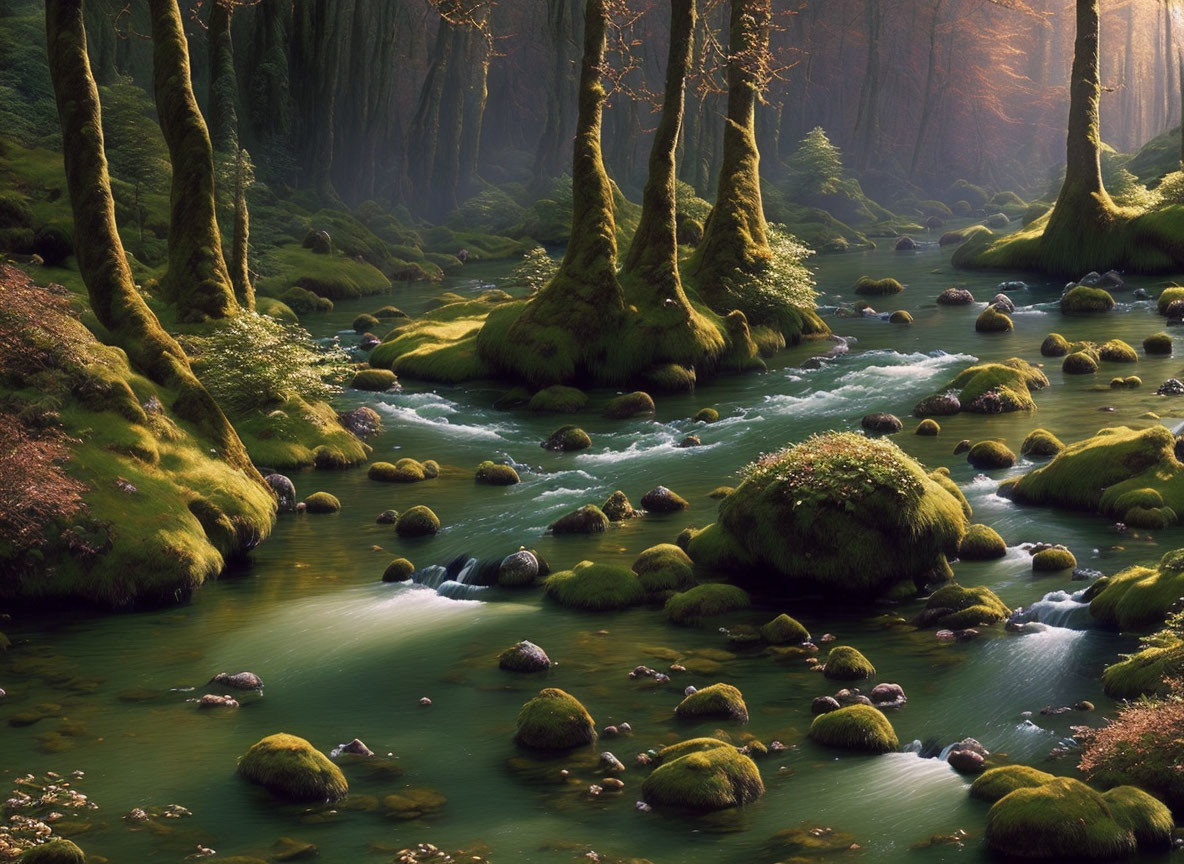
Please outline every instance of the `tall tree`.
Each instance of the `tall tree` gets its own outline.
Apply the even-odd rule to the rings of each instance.
[[[190,73],[188,45],[177,0],[149,0],[153,46],[155,101],[162,132],[168,147],[173,170],[170,200],[169,259],[163,288],[176,305],[181,321],[197,321],[231,315],[238,308],[222,251],[222,242],[216,219],[213,154],[208,130],[194,95]]]
[[[576,106],[572,97],[576,91],[575,82],[579,54],[580,0],[546,0],[546,32],[548,48],[551,52],[551,69],[546,77],[547,95],[545,119],[536,150],[536,181],[545,186],[548,181],[565,169],[570,157],[571,134],[575,124]]]
[[[235,64],[231,26],[235,0],[211,0],[208,27],[210,80],[207,104],[207,119],[212,145],[216,151],[224,153],[235,153],[239,145],[237,106],[238,86]]]

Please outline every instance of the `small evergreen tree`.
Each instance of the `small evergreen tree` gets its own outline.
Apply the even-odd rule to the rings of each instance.
[[[791,188],[795,197],[806,196],[827,195],[835,192],[844,174],[840,149],[832,143],[821,126],[816,126],[800,141],[791,160],[792,179]]]

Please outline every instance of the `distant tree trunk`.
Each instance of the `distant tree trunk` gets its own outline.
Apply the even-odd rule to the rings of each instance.
[[[1181,135],[1180,155],[1182,164],[1184,164],[1184,51],[1178,52],[1178,78],[1180,98],[1181,114],[1181,125],[1180,129]]]
[[[922,99],[922,110],[913,149],[909,173],[910,178],[916,179],[919,171],[921,158],[928,138],[928,129],[933,117],[935,108],[934,87],[937,59],[938,31],[944,0],[934,0],[928,34],[928,56],[925,82]]]
[[[253,179],[251,164],[247,152],[240,149],[237,153],[235,168],[234,223],[232,256],[228,266],[236,298],[240,306],[251,311],[255,310],[255,294],[249,271],[249,236],[250,232],[249,211],[245,193]]]
[[[1138,90],[1135,39],[1135,10],[1133,6],[1127,8],[1126,23],[1126,35],[1123,78],[1123,126],[1125,130],[1124,142],[1126,150],[1133,151],[1141,140],[1141,133],[1136,94]]]
[[[335,156],[335,138],[337,102],[342,55],[349,50],[349,26],[353,13],[353,0],[304,0],[292,6],[293,16],[291,44],[290,85],[296,109],[294,132],[301,174],[299,186],[314,189],[325,202],[338,205],[340,199],[331,179]]]
[[[292,13],[290,0],[263,0],[253,8],[252,44],[246,58],[246,102],[249,109],[245,116],[245,129],[240,130],[248,145],[266,171],[265,178],[291,184],[295,183],[290,161],[289,139],[292,131],[292,109],[289,84],[289,66],[287,45],[291,26]]]
[[[580,0],[547,0],[547,24],[545,30],[552,55],[552,68],[548,78],[549,90],[544,126],[538,142],[535,169],[536,186],[542,187],[552,178],[565,170],[570,161],[571,136],[577,111],[573,96],[575,92],[579,55]]]
[[[1165,77],[1164,95],[1166,104],[1164,130],[1172,128],[1175,113],[1175,98],[1178,91],[1176,85],[1176,53],[1173,36],[1173,11],[1171,5],[1165,4],[1164,16],[1165,20],[1163,35],[1164,44],[1163,61],[1163,73]]]
[[[876,153],[879,133],[880,86],[883,78],[879,54],[881,34],[882,12],[879,0],[866,0],[866,28],[868,43],[866,62],[855,129],[855,137],[858,149],[855,155],[859,166],[866,169]]]
[[[237,152],[239,144],[237,107],[238,87],[231,31],[231,20],[234,6],[232,0],[212,0],[208,25],[210,79],[207,109],[207,118],[212,146],[216,151],[229,154]]]
[[[236,433],[220,408],[193,374],[183,349],[163,329],[138,292],[118,233],[104,149],[98,91],[89,67],[81,0],[45,0],[49,64],[63,137],[70,145],[64,148],[66,180],[75,224],[75,252],[93,312],[136,368],[158,383],[178,392],[172,410],[207,436],[223,460],[262,482]]]
[[[155,97],[161,129],[170,153],[172,168],[168,268],[164,281],[165,294],[176,304],[181,321],[197,321],[231,315],[238,308],[223,255],[215,208],[213,155],[208,131],[194,96],[190,76],[187,42],[177,0],[149,0],[152,21]]]

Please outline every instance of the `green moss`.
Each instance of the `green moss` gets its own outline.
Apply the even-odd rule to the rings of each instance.
[[[1132,363],[1138,361],[1138,356],[1134,349],[1127,343],[1119,339],[1112,339],[1102,344],[1098,350],[1099,358],[1104,361],[1119,363]]]
[[[926,418],[919,423],[914,431],[916,435],[931,437],[939,435],[941,430],[940,424],[931,418]]]
[[[720,486],[709,492],[707,497],[713,500],[721,500],[734,492],[736,488],[729,486]]]
[[[1133,834],[1138,848],[1142,852],[1166,852],[1172,848],[1175,825],[1171,810],[1163,803],[1142,789],[1128,784],[1109,789],[1103,796],[1116,822]]]
[[[626,419],[637,416],[653,414],[655,410],[654,400],[646,393],[641,391],[636,391],[615,397],[606,404],[602,411],[603,416],[610,419]]]
[[[721,745],[695,750],[673,758],[668,758],[642,782],[642,795],[646,801],[655,806],[677,807],[700,811],[713,811],[743,806],[756,800],[765,792],[758,768],[753,761],[732,746],[716,742]],[[713,739],[695,739],[699,741],[708,741]]]
[[[370,362],[372,366],[392,369],[397,374],[426,380],[451,383],[490,377],[493,370],[477,351],[477,337],[491,311],[508,305],[479,299],[444,305],[419,318],[396,326],[371,353]]]
[[[381,325],[378,318],[367,313],[363,313],[355,318],[352,324],[354,331],[360,334],[368,332],[372,332]]]
[[[1065,337],[1058,333],[1050,333],[1044,340],[1041,346],[1041,355],[1047,357],[1059,357],[1071,353],[1071,344]]]
[[[652,594],[667,591],[682,591],[694,585],[693,562],[684,550],[673,544],[660,544],[644,550],[633,563],[632,569],[637,575],[646,592]]]
[[[747,723],[749,717],[749,713],[740,691],[733,686],[723,683],[716,683],[697,690],[683,699],[675,709],[676,716],[686,720],[704,718],[723,718]]]
[[[984,586],[966,588],[956,584],[949,584],[938,589],[927,600],[925,610],[917,621],[926,625],[955,630],[997,623],[1008,618],[1012,612],[994,592]]]
[[[549,530],[555,535],[603,533],[607,529],[610,520],[600,508],[594,505],[585,505],[559,518],[549,526]]]
[[[988,470],[1006,468],[1013,466],[1017,460],[1016,454],[1002,442],[991,440],[979,442],[972,446],[967,455],[967,461],[975,468]]]
[[[1053,775],[1025,765],[1007,765],[988,769],[974,780],[969,791],[971,797],[992,804],[1015,790],[1039,787],[1054,779]]]
[[[1041,551],[1032,556],[1032,570],[1038,572],[1050,572],[1061,571],[1074,568],[1078,565],[1075,557],[1068,549],[1050,548]]]
[[[937,483],[958,501],[961,506],[964,515],[967,520],[973,517],[973,510],[967,498],[958,485],[950,475],[949,469],[943,466],[936,469],[928,475],[930,479]]]
[[[1145,354],[1150,355],[1170,355],[1172,352],[1172,339],[1170,335],[1166,333],[1161,332],[1145,337],[1142,344]]]
[[[393,560],[389,563],[384,571],[382,579],[383,582],[403,582],[410,579],[415,570],[414,564],[409,560],[405,558],[398,558]]]
[[[261,275],[256,282],[256,290],[263,295],[281,297],[288,288],[297,286],[324,298],[337,301],[382,293],[391,289],[391,281],[370,263],[337,253],[319,255],[296,244],[272,247],[263,255],[259,263]]]
[[[854,289],[856,294],[864,296],[885,296],[899,294],[904,290],[904,286],[897,280],[891,277],[879,279],[874,279],[867,276],[861,276],[855,284]]]
[[[388,321],[394,319],[404,319],[410,317],[400,309],[392,305],[384,305],[371,314],[380,321]]]
[[[583,429],[573,425],[566,425],[553,432],[542,445],[545,449],[566,452],[573,452],[589,448],[592,444],[590,437]]]
[[[593,564],[551,574],[544,582],[545,594],[565,606],[588,611],[613,611],[636,605],[644,601],[646,592],[641,581],[634,572],[624,567],[605,564]]]
[[[701,409],[694,415],[693,420],[696,422],[701,422],[709,424],[716,422],[720,419],[720,414],[716,409],[708,407]]]
[[[899,748],[899,740],[889,720],[881,711],[869,705],[852,705],[814,717],[808,733],[810,738],[821,745],[874,753],[887,753]]]
[[[971,366],[961,372],[941,390],[957,390],[962,409],[974,413],[995,413],[1025,410],[1034,410],[1036,406],[1031,393],[1047,387],[1049,382],[1042,370],[1019,358],[1011,358],[1000,363],[984,363]]]
[[[892,313],[889,318],[889,323],[896,324],[911,324],[913,321],[913,317],[908,311],[902,310],[897,310]]]
[[[768,643],[776,645],[796,645],[809,640],[810,636],[809,632],[800,622],[786,614],[782,613],[762,626],[760,630],[761,637]]]
[[[970,561],[979,561],[992,560],[1004,557],[1007,551],[1007,547],[1001,536],[993,529],[988,526],[979,524],[969,525],[967,532],[960,545],[958,555],[961,560]]]
[[[736,750],[734,746],[718,738],[705,737],[685,740],[661,748],[657,753],[656,760],[659,765],[672,761],[690,753],[703,752],[719,749],[725,749]]]
[[[487,459],[478,465],[475,474],[475,481],[481,484],[499,486],[505,486],[514,485],[520,482],[520,478],[513,466],[495,463]]]
[[[1162,291],[1157,300],[1157,310],[1159,315],[1166,315],[1170,307],[1174,301],[1184,300],[1184,287],[1178,286],[1169,286]]]
[[[1062,297],[1060,306],[1063,313],[1098,313],[1107,312],[1113,309],[1115,305],[1114,299],[1105,289],[1080,285],[1078,285],[1071,289]]]
[[[1184,593],[1184,557],[1179,550],[1165,554],[1155,568],[1135,566],[1114,575],[1090,602],[1090,614],[1104,625],[1127,631],[1143,632],[1154,629],[1162,624]]]
[[[1014,329],[1014,323],[1008,314],[1000,311],[993,306],[988,306],[979,315],[975,323],[975,330],[980,333],[1007,332]]]
[[[1062,372],[1067,375],[1086,375],[1095,374],[1098,370],[1097,356],[1091,351],[1079,351],[1065,356],[1062,365]]]
[[[286,324],[295,324],[300,322],[295,311],[287,305],[279,300],[273,298],[259,297],[256,301],[256,313],[264,315]]]
[[[1137,376],[1128,376],[1123,380],[1125,388],[1132,389],[1142,387],[1142,380]]]
[[[82,850],[74,843],[68,840],[55,838],[32,848],[20,855],[17,860],[22,864],[85,864],[86,857]]]
[[[292,286],[278,296],[278,300],[300,315],[332,311],[334,307],[333,301],[324,297],[320,297],[307,289],[296,286]],[[260,296],[257,300],[257,308],[260,314],[268,314],[263,310],[267,307],[259,308],[259,302],[267,298]]]
[[[539,391],[532,396],[528,404],[529,410],[539,412],[563,412],[572,413],[577,412],[586,406],[588,398],[584,392],[576,388],[559,385],[553,385]]]
[[[636,517],[640,515],[632,506],[624,492],[616,489],[605,501],[601,509],[610,522],[619,522]]]
[[[1026,457],[1046,458],[1055,456],[1065,449],[1065,445],[1052,433],[1039,427],[1027,435],[1021,445],[1021,454]]]
[[[429,479],[424,464],[410,458],[402,458],[397,463],[375,462],[369,468],[367,474],[369,479],[380,482],[393,483],[410,483],[419,482]]]
[[[263,786],[278,797],[298,802],[335,801],[345,797],[348,792],[348,784],[340,769],[306,740],[292,735],[280,733],[267,736],[255,744],[238,761],[238,774],[249,781]]]
[[[401,513],[395,523],[395,530],[399,537],[411,538],[435,535],[441,528],[440,520],[432,510],[422,505],[416,505]]]
[[[823,670],[825,676],[830,679],[837,680],[858,680],[874,677],[877,669],[858,650],[848,646],[834,646],[828,653]]]
[[[341,508],[341,504],[338,498],[327,492],[315,492],[304,500],[304,504],[307,512],[313,514],[326,514],[339,512]]]
[[[517,718],[516,743],[530,748],[544,750],[567,750],[593,743],[596,739],[595,723],[585,707],[574,697],[562,690],[555,688],[546,688],[524,705]]]
[[[671,622],[679,625],[690,626],[699,625],[706,619],[730,613],[747,607],[752,604],[748,593],[736,586],[718,583],[709,583],[696,586],[686,591],[672,595],[665,604],[665,612]]]
[[[355,373],[349,385],[352,389],[377,392],[387,392],[397,384],[397,378],[393,372],[385,369],[363,369]]]
[[[1167,696],[1170,690],[1164,679],[1180,677],[1184,672],[1184,644],[1177,639],[1165,645],[1150,645],[1105,669],[1102,677],[1103,689],[1108,696],[1117,699],[1136,699],[1142,696]]]

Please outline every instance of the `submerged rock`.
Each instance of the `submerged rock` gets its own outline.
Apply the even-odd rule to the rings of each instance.
[[[536,644],[524,640],[508,648],[499,655],[499,668],[509,671],[533,673],[548,670],[552,664],[546,652]]]
[[[618,490],[613,492],[601,507],[604,514],[610,522],[617,522],[637,517],[638,513],[632,506],[628,498],[623,491]]]
[[[861,426],[870,432],[881,434],[893,434],[902,430],[903,426],[902,421],[893,414],[880,412],[866,415],[861,419]]]
[[[262,690],[264,686],[262,679],[253,672],[241,672],[232,674],[223,672],[214,676],[208,683],[221,685],[240,690]]]
[[[279,513],[290,513],[296,511],[297,497],[295,486],[291,479],[284,475],[276,473],[266,475],[264,480],[276,495]]]
[[[664,486],[658,486],[643,495],[640,502],[643,509],[649,512],[663,514],[677,512],[687,509],[689,503],[683,498]]]
[[[540,576],[540,566],[537,557],[530,551],[522,549],[505,557],[499,565],[497,578],[498,584],[504,587],[517,587],[531,584]]]

